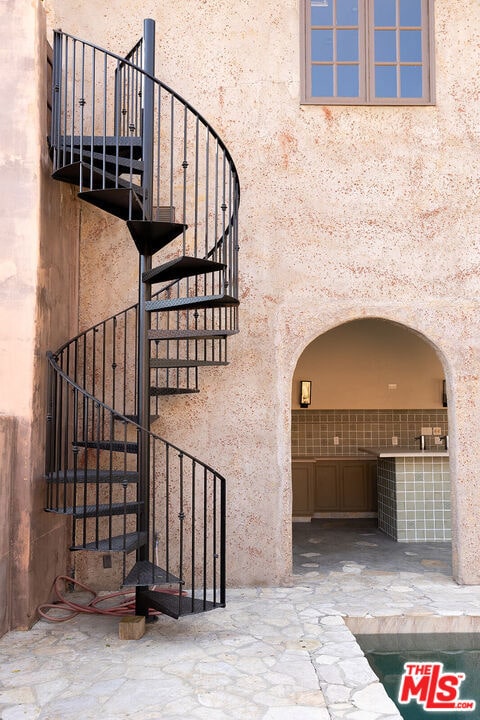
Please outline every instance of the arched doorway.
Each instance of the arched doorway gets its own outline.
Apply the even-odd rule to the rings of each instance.
[[[323,520],[322,529],[328,524],[335,528],[335,522],[360,528],[379,527],[390,538],[399,543],[447,543],[450,562],[451,523],[449,462],[445,445],[448,434],[448,411],[444,389],[444,369],[435,349],[424,337],[400,324],[376,318],[351,320],[320,335],[305,348],[297,363],[292,385],[292,488],[294,533],[297,522],[309,523],[313,531]],[[310,404],[301,403],[300,389],[302,380],[311,383]],[[425,449],[415,458],[420,448],[421,435]]]

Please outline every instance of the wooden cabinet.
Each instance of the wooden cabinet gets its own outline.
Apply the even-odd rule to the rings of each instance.
[[[341,498],[340,502],[342,509],[354,511],[368,511],[372,510],[371,503],[371,486],[368,469],[369,470],[368,461],[356,461],[352,462],[346,461],[340,464],[341,471],[340,478],[341,494]]]
[[[314,490],[315,468],[315,461],[293,461],[292,466],[292,514],[298,516],[305,516],[312,515],[314,511],[314,502],[313,498]]]
[[[314,512],[329,511],[334,511],[338,510],[340,501],[339,464],[339,460],[333,461],[317,461],[315,464],[315,488],[314,495],[315,499],[314,506]]]
[[[293,516],[311,516],[317,513],[354,513],[377,512],[376,475],[376,460],[359,458],[331,458],[304,460],[296,460],[292,462]]]

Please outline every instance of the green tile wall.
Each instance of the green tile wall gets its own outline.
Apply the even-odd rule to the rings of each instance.
[[[292,411],[292,422],[291,439],[293,456],[354,455],[364,455],[358,451],[358,446],[385,447],[392,447],[391,438],[396,435],[399,446],[417,448],[414,437],[420,434],[421,427],[441,427],[443,435],[448,433],[447,409],[429,410],[418,409],[414,410],[313,410],[304,409]],[[339,445],[334,445],[334,436],[339,437]],[[433,443],[433,437],[428,439],[426,444]]]
[[[451,516],[449,462],[448,458],[427,458],[409,458],[379,459],[377,469],[378,505],[378,518],[379,528],[392,538],[400,542],[451,541]]]

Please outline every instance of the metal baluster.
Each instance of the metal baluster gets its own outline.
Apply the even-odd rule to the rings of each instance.
[[[156,170],[155,193],[156,219],[159,220],[159,209],[161,205],[161,159],[162,155],[161,150],[162,113],[162,88],[159,83],[157,91],[157,106],[155,116],[157,125],[156,138],[156,159],[155,166]]]
[[[170,501],[170,447],[168,443],[165,443],[165,526],[164,530],[165,536],[165,562],[166,564],[165,569],[170,573],[170,513],[169,509]]]
[[[213,588],[212,586],[213,601],[216,602],[217,596],[217,560],[218,556],[216,551],[217,527],[217,478],[216,474],[213,474],[213,480],[212,491],[213,497],[212,542],[212,581]]]
[[[100,466],[100,458],[101,450],[99,444],[102,439],[101,435],[100,414],[100,408],[99,403],[95,402],[92,409],[92,439],[95,443],[95,508],[95,518],[94,522],[95,532],[94,540],[98,544],[99,534],[99,522],[100,490],[99,476]],[[85,482],[85,487],[88,485]]]
[[[172,94],[170,105],[170,168],[169,175],[170,179],[169,202],[170,207],[175,207],[174,196],[174,188],[173,184],[175,172],[174,163],[174,150],[175,146],[174,139],[175,136],[174,131],[175,107],[175,100]]]
[[[215,240],[215,247],[217,244],[219,217],[219,171],[218,167],[219,161],[219,148],[218,139],[215,140],[215,150],[214,154],[215,158],[214,167],[215,184],[214,201],[214,209],[213,232]],[[215,273],[211,273],[211,280],[212,294],[215,294],[215,279],[218,275]],[[219,290],[220,294],[222,291],[221,286]]]
[[[95,99],[96,77],[96,51],[94,47],[92,49],[92,57],[91,61],[92,65],[92,78],[91,101],[91,127],[90,150],[90,176],[91,180],[90,185],[92,189],[94,186],[94,153],[95,147],[94,143],[95,131]],[[103,186],[105,185],[105,175],[103,175],[104,179]],[[83,163],[83,155],[80,156]]]
[[[184,508],[184,482],[183,453],[178,453],[179,461],[179,511],[178,515],[179,523],[179,576],[182,581],[184,580],[184,521],[185,517]],[[181,599],[179,594],[179,601],[178,605],[179,613],[180,615],[181,603]]]
[[[208,256],[209,225],[208,213],[209,205],[209,189],[210,191],[209,178],[210,166],[209,162],[210,140],[210,135],[207,128],[206,130],[205,157],[205,229],[204,239],[205,245],[205,256]]]
[[[71,106],[70,110],[71,114],[71,132],[69,141],[70,147],[70,162],[73,162],[73,146],[75,134],[75,114],[76,106],[75,108],[76,98],[76,48],[77,42],[74,38],[72,42],[72,85]],[[82,190],[82,175],[80,175],[80,190]],[[68,110],[66,106],[65,110],[66,114]]]
[[[112,510],[113,500],[113,465],[113,453],[110,451],[109,458],[109,477],[108,500],[110,508],[110,511],[108,515],[108,546],[110,550],[112,549],[113,521]],[[115,439],[115,417],[113,412],[109,412],[109,437],[111,441]]]
[[[88,398],[84,396],[83,437],[82,439],[84,447],[84,467],[86,472],[89,466],[88,459],[88,452],[87,445],[89,438],[89,412],[90,402]],[[85,541],[87,533],[87,520],[86,515],[87,499],[87,484],[86,481],[83,485],[83,497],[84,515],[82,521],[82,536],[83,540],[82,544],[85,544]],[[73,505],[72,509],[74,516],[77,508],[77,495],[74,493],[73,500]],[[74,525],[77,523],[74,520]]]
[[[207,542],[208,538],[207,534],[208,522],[208,473],[207,468],[204,467],[203,497],[203,601],[205,606],[208,580],[207,575],[207,560],[208,544]]]
[[[224,607],[226,600],[226,482],[223,477],[219,477],[220,487],[220,539],[219,543],[220,547],[220,575],[219,579],[220,585],[220,604]]]
[[[196,116],[195,131],[195,168],[194,191],[194,256],[198,258],[198,228],[199,206],[199,144],[200,140],[199,133],[199,129],[200,123],[198,115]],[[205,252],[205,257],[208,255]]]
[[[196,498],[195,494],[196,488],[196,463],[195,459],[192,459],[191,476],[192,476],[191,487],[191,584],[192,606],[192,611],[194,601],[196,584],[195,582],[196,558],[195,535],[195,530]]]
[[[111,405],[114,410],[117,406],[116,401],[116,371],[117,367],[116,356],[117,329],[117,319],[113,317],[112,322],[112,364],[111,362],[112,370],[111,393]]]
[[[103,92],[103,109],[102,132],[102,174],[105,179],[107,166],[106,159],[106,147],[107,125],[107,107],[108,85],[108,71],[107,55],[104,53],[103,74],[103,81],[102,85],[104,89]]]
[[[151,513],[150,530],[150,538],[147,537],[147,543],[151,542],[151,556],[155,565],[159,565],[158,550],[158,543],[156,519],[156,499],[157,495],[156,490],[156,444],[154,438],[149,435],[151,463],[151,477],[150,500]]]

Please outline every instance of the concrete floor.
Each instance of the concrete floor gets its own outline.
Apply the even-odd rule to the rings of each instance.
[[[293,523],[293,567],[295,575],[305,575],[315,568],[324,573],[338,570],[348,562],[367,567],[371,571],[407,572],[423,574],[434,569],[441,574],[451,577],[451,542],[396,543],[377,528],[376,518],[367,519],[323,520],[313,520],[309,523]],[[307,562],[304,554],[315,552]]]
[[[294,576],[289,587],[230,589],[226,608],[174,621],[164,616],[148,627],[141,641],[120,641],[118,635],[118,617],[82,615],[60,625],[41,620],[28,632],[12,632],[0,639],[0,720],[172,720],[181,719],[236,720],[393,720],[401,717],[368,665],[351,631],[402,630],[473,630],[480,621],[480,587],[459,587],[450,577],[450,545],[443,543],[398,544],[382,535],[371,521],[320,521],[294,525]]]

